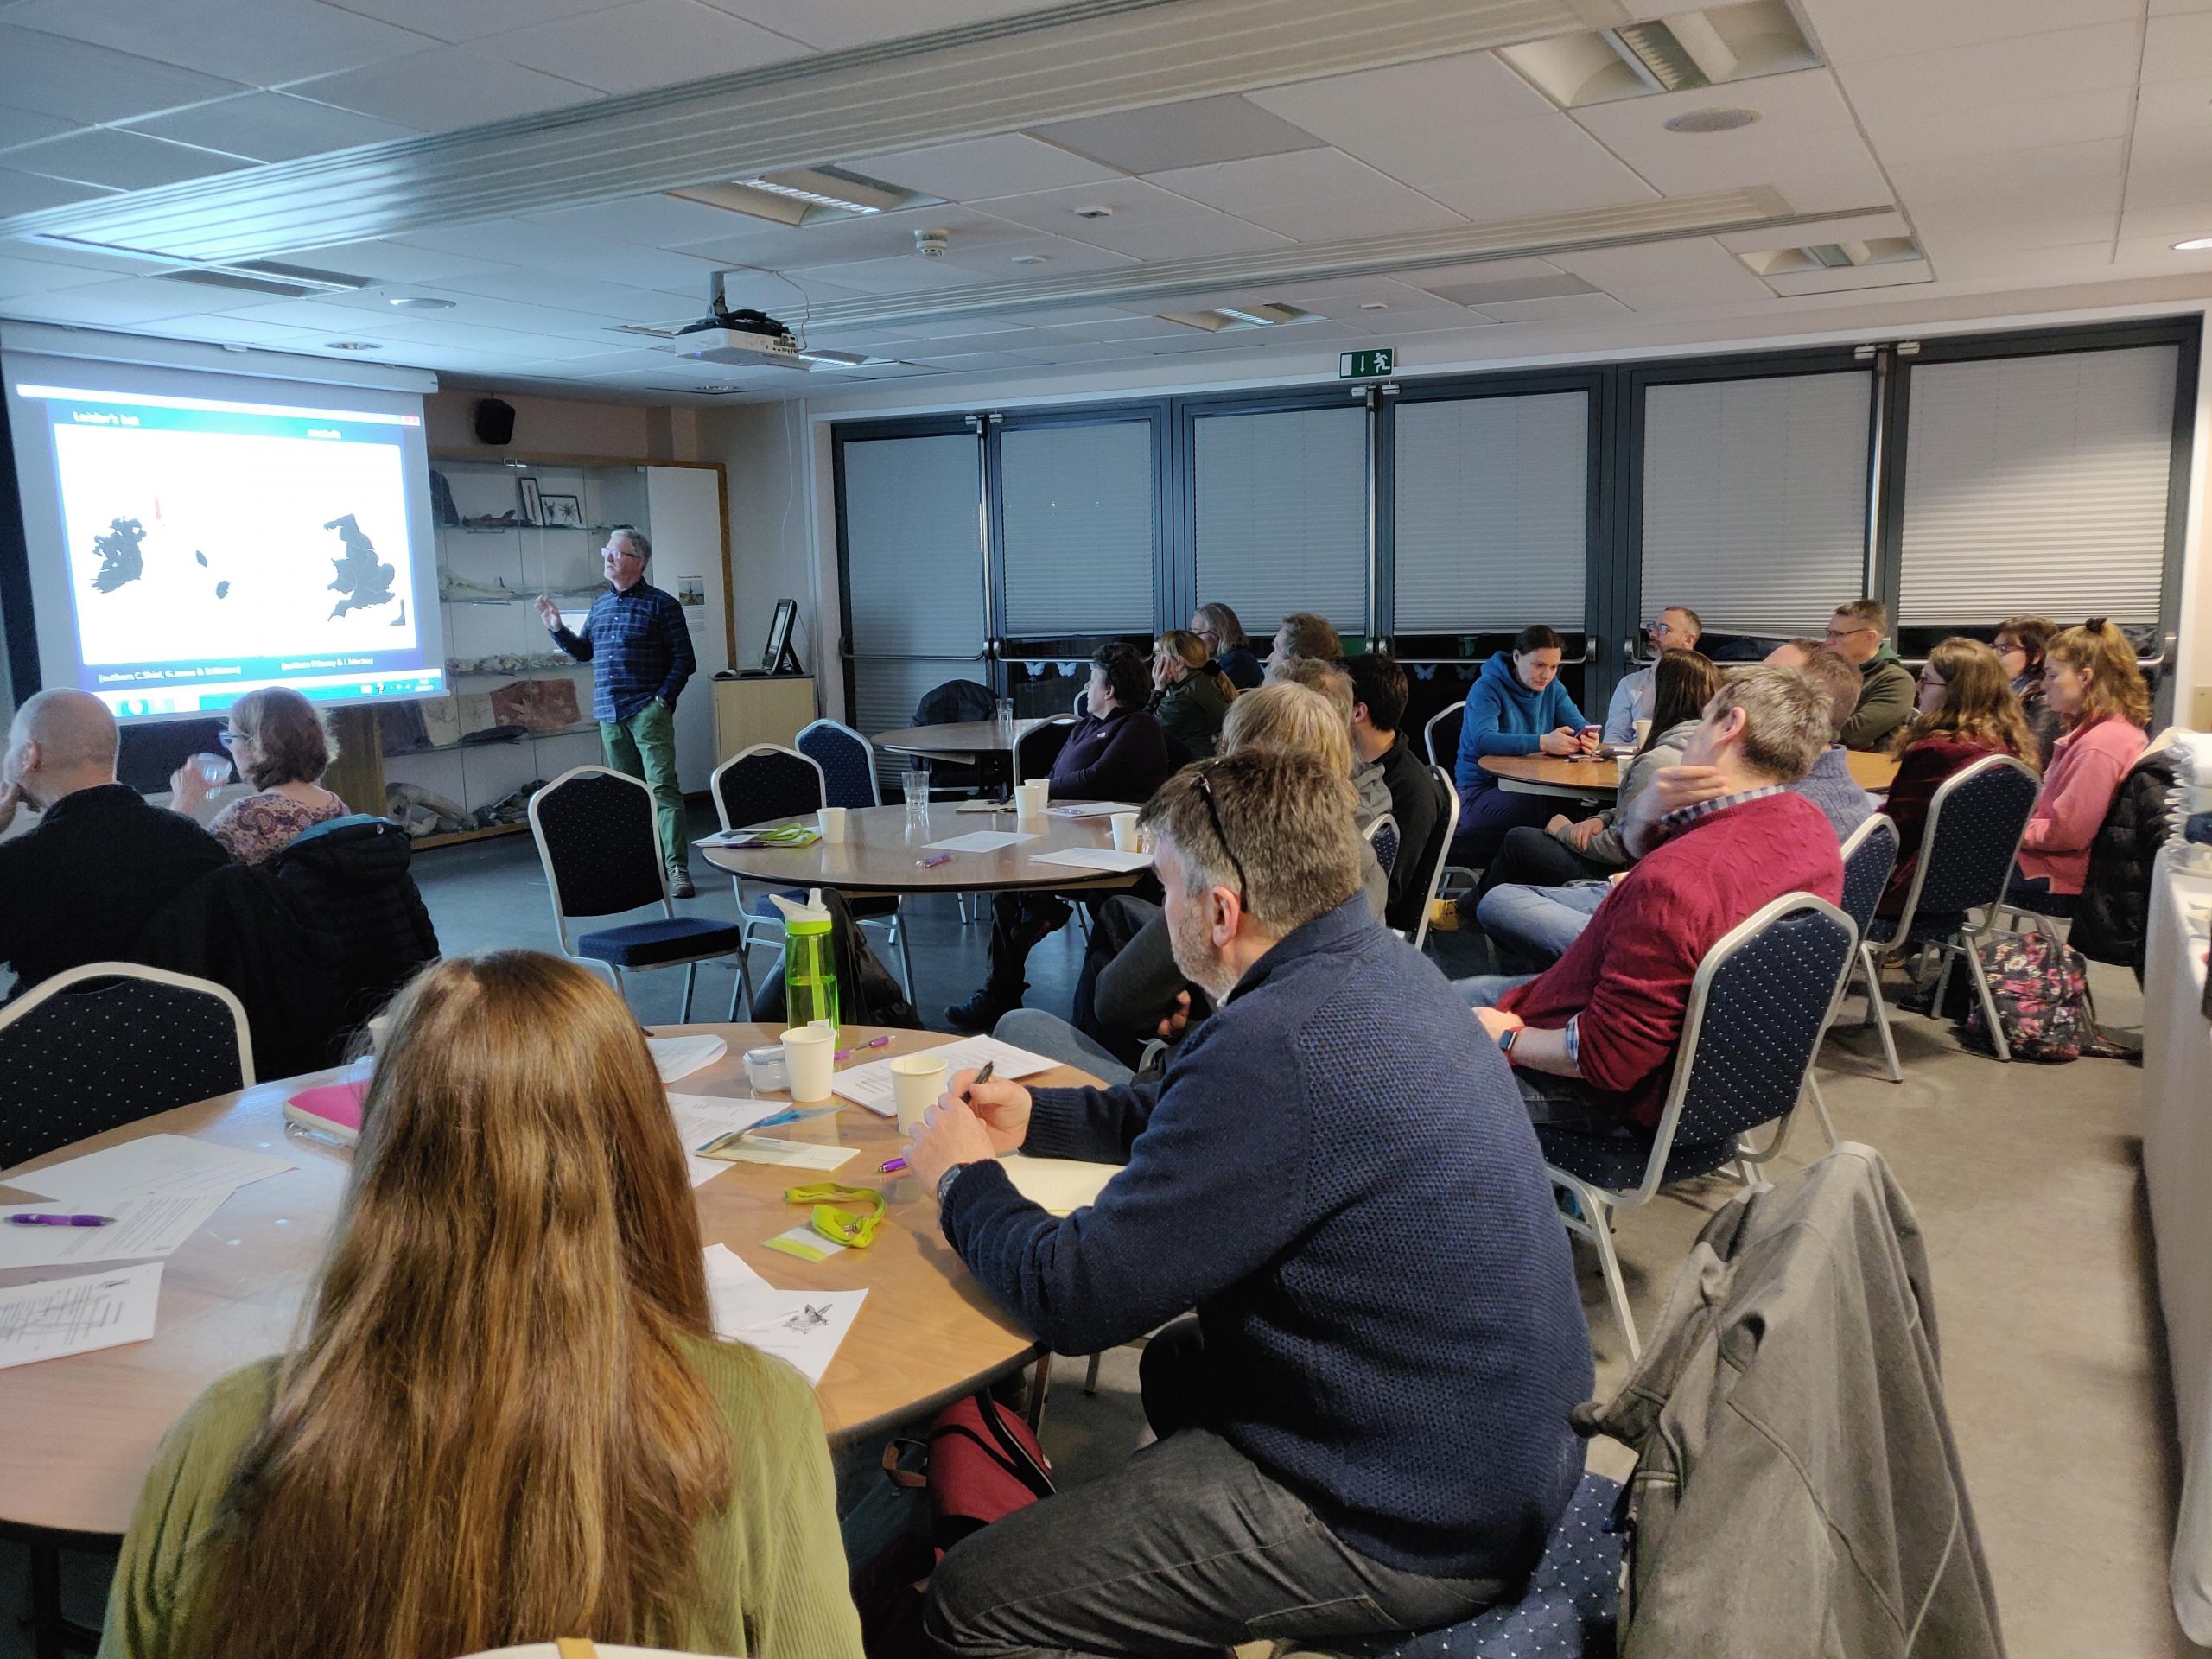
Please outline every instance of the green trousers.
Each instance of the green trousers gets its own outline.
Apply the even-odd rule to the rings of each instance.
[[[610,768],[645,782],[652,793],[664,864],[671,869],[688,868],[685,804],[677,779],[671,709],[653,699],[620,722],[600,722],[606,763]]]

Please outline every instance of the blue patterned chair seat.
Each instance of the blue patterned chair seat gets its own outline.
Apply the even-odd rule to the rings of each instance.
[[[1614,1191],[1633,1189],[1642,1181],[1653,1142],[1649,1133],[1599,1135],[1541,1124],[1536,1129],[1545,1162],[1596,1186]],[[1737,1155],[1737,1142],[1733,1136],[1720,1140],[1676,1143],[1670,1148],[1663,1179],[1669,1183],[1692,1179],[1724,1166]]]
[[[1572,1659],[1612,1651],[1623,1549],[1622,1539],[1611,1529],[1620,1484],[1596,1473],[1585,1472],[1522,1594],[1516,1601],[1499,1604],[1462,1623],[1436,1630],[1377,1637],[1348,1644],[1332,1637],[1329,1648],[1363,1659]]]
[[[739,950],[741,942],[741,928],[732,924],[718,924],[694,917],[643,921],[584,933],[575,942],[578,955],[624,968],[644,968]]]

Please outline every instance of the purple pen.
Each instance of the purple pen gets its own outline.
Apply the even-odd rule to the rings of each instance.
[[[13,1224],[79,1227],[91,1227],[111,1224],[114,1218],[93,1214],[42,1213],[16,1213],[6,1217]]]
[[[886,1046],[891,1039],[890,1034],[887,1033],[849,1048],[836,1051],[832,1059],[837,1061],[843,1061],[857,1052]]]
[[[903,1172],[908,1168],[907,1161],[903,1158],[894,1158],[879,1166],[879,1173],[886,1176]]]
[[[945,853],[917,861],[918,867],[925,868],[937,867],[950,861],[952,857],[951,853]]]

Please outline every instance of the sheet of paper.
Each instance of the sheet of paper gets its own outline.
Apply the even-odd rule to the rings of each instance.
[[[741,1341],[786,1359],[817,1386],[860,1310],[866,1291],[787,1292],[776,1289],[724,1246],[717,1244],[704,1251],[709,1289],[716,1333],[726,1339]]]
[[[1135,804],[1115,802],[1074,802],[1052,804],[1047,810],[1049,816],[1072,818],[1080,818],[1113,815],[1119,812],[1140,810]]]
[[[954,808],[955,815],[975,814],[1010,814],[1016,809],[1011,801],[976,800],[962,803]]]
[[[1055,1216],[1065,1216],[1095,1203],[1101,1191],[1119,1171],[1120,1166],[1076,1160],[1023,1156],[1001,1159],[1001,1167],[1017,1191]]]
[[[931,849],[957,852],[988,852],[1038,839],[1038,835],[1025,832],[997,830],[981,830],[926,843]]]
[[[926,1051],[946,1059],[948,1079],[963,1069],[978,1068],[988,1059],[995,1064],[995,1076],[1018,1080],[1053,1066],[1058,1062],[988,1036],[976,1036],[945,1044]],[[836,1094],[884,1117],[894,1116],[896,1112],[890,1061],[883,1059],[837,1072],[832,1086]]]
[[[0,1208],[0,1268],[149,1259],[168,1256],[203,1225],[231,1196],[226,1192],[123,1199],[99,1211],[113,1217],[111,1224],[102,1227],[27,1226],[6,1223],[8,1214],[56,1211],[53,1205]]]
[[[788,1107],[787,1103],[704,1096],[672,1093],[667,1097],[687,1156],[691,1185],[697,1187],[728,1168],[727,1160],[696,1156],[696,1148],[722,1135],[738,1133]]]
[[[764,1135],[748,1136],[739,1148],[709,1161],[725,1166],[732,1161],[824,1171],[837,1169],[856,1154],[856,1147],[791,1140]]]
[[[1075,848],[1033,855],[1032,862],[1122,874],[1152,867],[1154,856],[1148,851],[1125,852],[1109,848]]]
[[[63,1203],[73,1209],[112,1213],[103,1206],[125,1197],[220,1193],[296,1167],[288,1158],[231,1148],[175,1135],[155,1134],[12,1178],[9,1184]]]
[[[721,1059],[728,1051],[726,1040],[720,1036],[708,1034],[647,1038],[648,1046],[664,1084],[674,1082]]]
[[[0,1290],[0,1369],[149,1340],[154,1333],[162,1265],[156,1262],[71,1278]]]

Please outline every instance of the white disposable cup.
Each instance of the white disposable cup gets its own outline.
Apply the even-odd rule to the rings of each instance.
[[[1140,814],[1135,810],[1111,814],[1110,823],[1113,846],[1117,851],[1132,852],[1140,850],[1138,826]]]
[[[903,1134],[912,1134],[919,1124],[924,1115],[944,1093],[947,1081],[947,1065],[944,1058],[932,1053],[898,1056],[890,1062],[899,1129]]]
[[[1633,722],[1636,745],[1640,747],[1648,741],[1653,722],[1649,719],[1639,719]]]
[[[831,1095],[834,1073],[835,1036],[832,1031],[818,1025],[784,1030],[780,1039],[790,1077],[789,1090],[793,1102],[810,1103],[827,1100]]]
[[[1015,787],[1017,817],[1022,819],[1034,819],[1045,816],[1049,800],[1049,780],[1024,782]]]
[[[842,843],[848,839],[848,809],[836,807],[825,807],[819,810],[818,826],[822,838],[825,843]]]

